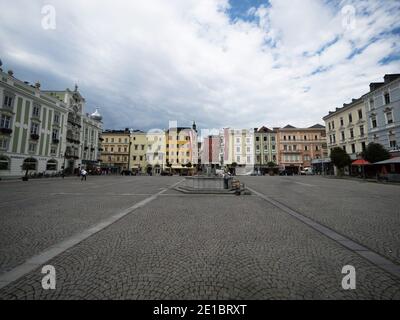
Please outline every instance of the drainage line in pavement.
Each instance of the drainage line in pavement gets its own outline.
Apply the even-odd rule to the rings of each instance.
[[[250,188],[247,187],[250,191],[271,204],[317,231],[362,257],[378,267],[398,278],[400,278],[400,266],[394,263],[388,259],[356,242],[319,223],[318,223],[313,220],[277,201]]]

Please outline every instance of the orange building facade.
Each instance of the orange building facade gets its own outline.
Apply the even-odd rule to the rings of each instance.
[[[278,145],[278,155],[280,168],[285,170],[289,174],[293,173],[296,174],[300,173],[304,169],[312,166],[312,160],[321,159],[328,157],[328,154],[326,138],[326,131],[324,126],[318,124],[308,128],[296,128],[289,125],[283,128],[277,128],[278,134],[277,133]]]

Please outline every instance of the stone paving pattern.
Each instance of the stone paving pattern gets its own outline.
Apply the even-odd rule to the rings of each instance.
[[[310,218],[358,242],[400,265],[400,185],[389,185],[341,179],[333,179],[316,176],[291,176],[287,177],[246,177],[241,179],[257,191],[266,195],[280,202]]]
[[[256,196],[226,196],[184,195],[170,189],[167,193],[53,259],[48,263],[55,266],[57,273],[57,290],[47,292],[41,288],[42,276],[39,269],[28,274],[0,291],[0,299],[400,299],[400,280],[385,272],[364,259],[295,219]],[[138,201],[136,196],[120,196],[125,202],[112,210],[118,201],[104,195],[110,193],[155,194],[161,188],[179,181],[179,177],[129,177],[99,178],[91,190],[70,180],[63,186],[58,186],[59,182],[37,183],[35,189],[26,190],[18,188],[35,188],[15,183],[15,188],[21,192],[40,192],[41,187],[50,188],[52,193],[63,192],[88,193],[98,194],[99,207],[106,207],[104,215],[115,213],[122,207],[128,207]],[[327,186],[321,187],[324,178],[297,177],[296,182],[319,185],[311,192],[307,186],[296,185],[302,191],[312,213],[317,211],[318,203],[322,215],[333,215],[332,220],[347,220],[342,210],[335,212],[331,207],[321,210],[321,201],[326,204],[318,193],[346,192],[350,202],[351,196],[348,181],[327,180]],[[298,194],[294,192],[293,181],[285,177],[249,177],[243,179],[254,188],[281,201],[294,193],[299,205],[293,209],[304,210]],[[9,234],[25,229],[34,230],[43,222],[40,214],[32,220],[28,209],[18,217],[18,210],[9,205],[6,210],[2,210],[1,219],[14,228]],[[392,217],[388,222],[394,224],[386,226],[381,220],[379,228],[369,228],[370,232],[377,230],[376,242],[396,243],[396,236],[389,232],[384,235],[382,230],[390,230],[399,224],[399,216],[396,207],[391,206],[384,210],[383,217]],[[342,266],[352,264],[357,269],[357,290],[346,291],[341,288]],[[82,224],[102,218],[88,207],[83,216],[75,216]],[[349,237],[356,233],[358,224],[364,233],[368,224],[358,223],[358,210],[353,219],[346,222],[355,224],[354,228],[348,227]],[[384,198],[391,204],[396,195],[386,188]],[[76,225],[61,217],[61,210],[53,221],[60,219],[69,228]],[[9,214],[12,209],[21,223],[12,224],[13,216]],[[1,226],[0,239],[8,239]],[[48,201],[58,202],[58,196],[54,195]],[[12,184],[0,185],[2,191]],[[24,246],[23,242],[16,241],[15,246]],[[77,200],[80,196],[71,196],[70,201]],[[37,204],[38,209],[44,200],[40,198]],[[56,240],[43,242],[43,247]],[[375,248],[383,247],[382,243],[376,243]],[[50,205],[43,210],[52,210]],[[34,234],[28,233],[27,240]],[[342,226],[338,222],[333,226]]]
[[[163,179],[155,177],[148,179],[141,177],[140,186],[122,177],[89,177],[86,182],[82,182],[77,178],[34,180],[27,183],[19,182],[0,182],[0,274],[6,272],[32,256],[57,243],[128,207],[146,198],[149,193],[153,194],[173,183],[177,182],[180,178],[169,178]],[[126,196],[120,194],[130,194]]]

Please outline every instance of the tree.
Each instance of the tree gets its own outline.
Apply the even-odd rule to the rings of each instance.
[[[271,168],[275,168],[277,166],[275,162],[270,161],[270,162],[267,163],[267,167]]]
[[[268,171],[269,175],[272,175],[270,176],[274,175],[274,170],[277,166],[275,162],[271,161],[267,163]]]
[[[343,175],[343,169],[351,164],[351,160],[349,155],[343,149],[339,147],[336,147],[332,149],[330,157],[333,164],[337,167],[339,171],[339,175]]]
[[[362,152],[362,156],[363,158],[371,163],[373,163],[390,159],[390,154],[381,144],[372,142],[370,143],[369,143],[366,149]]]

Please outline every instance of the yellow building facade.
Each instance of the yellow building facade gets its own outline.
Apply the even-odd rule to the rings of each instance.
[[[101,164],[103,171],[110,173],[120,173],[125,170],[128,170],[129,166],[129,150],[130,130],[123,130],[119,131],[115,130],[108,130],[103,132],[102,137],[103,138],[102,145]]]

